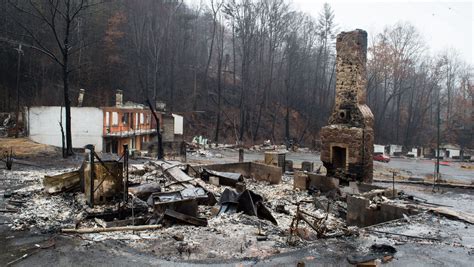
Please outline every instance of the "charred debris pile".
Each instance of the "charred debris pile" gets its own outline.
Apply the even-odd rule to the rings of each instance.
[[[175,161],[151,160],[143,164],[128,164],[128,159],[112,160],[103,160],[93,151],[79,169],[54,175],[45,175],[35,185],[17,190],[5,195],[13,220],[10,226],[15,230],[35,229],[42,232],[89,233],[167,228],[171,229],[175,226],[210,227],[216,222],[232,217],[233,224],[248,223],[258,226],[257,240],[271,239],[270,233],[273,233],[279,242],[286,243],[290,232],[289,226],[297,217],[297,210],[306,210],[312,212],[311,217],[318,220],[320,229],[319,237],[344,235],[348,233],[342,218],[345,208],[341,196],[334,192],[328,195],[309,193],[294,187],[291,176],[283,173],[282,167],[260,162],[246,162],[204,165],[192,165]]]
[[[179,259],[185,256],[197,259],[218,258],[264,257],[305,247],[325,239],[344,239],[370,230],[365,227],[395,220],[403,220],[409,216],[430,211],[459,219],[469,223],[474,222],[471,215],[457,213],[445,207],[425,202],[392,189],[356,182],[340,184],[338,179],[323,175],[306,161],[303,165],[304,170],[285,171],[289,165],[277,158],[283,153],[266,153],[264,162],[244,162],[204,165],[193,165],[176,161],[150,160],[142,164],[130,164],[127,157],[118,160],[104,160],[92,152],[78,170],[42,177],[34,185],[11,192],[6,198],[5,210],[12,220],[9,226],[15,230],[28,230],[89,236],[85,239],[94,242],[112,239],[120,240],[135,248],[148,248],[167,259]],[[359,259],[352,257],[350,262]]]

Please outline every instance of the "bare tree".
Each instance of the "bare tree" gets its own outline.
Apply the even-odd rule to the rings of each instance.
[[[80,50],[80,42],[74,34],[74,28],[78,19],[85,10],[98,3],[81,0],[65,0],[29,1],[28,4],[22,5],[17,1],[9,0],[9,4],[18,11],[30,17],[33,21],[45,26],[49,34],[55,39],[55,44],[50,44],[40,37],[37,28],[37,24],[29,25],[23,21],[17,20],[18,24],[27,34],[33,41],[40,51],[47,56],[61,67],[62,74],[64,103],[66,119],[66,151],[65,156],[73,155],[73,149],[71,131],[71,103],[69,95],[69,74],[80,66],[72,67],[71,56]]]

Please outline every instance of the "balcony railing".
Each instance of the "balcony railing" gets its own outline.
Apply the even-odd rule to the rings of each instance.
[[[131,128],[128,126],[104,126],[104,136],[111,137],[126,137],[130,136],[143,135],[147,134],[156,133],[156,129],[150,128],[149,129],[148,125],[145,126],[140,124],[138,128]]]

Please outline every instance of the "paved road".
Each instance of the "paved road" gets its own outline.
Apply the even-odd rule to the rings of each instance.
[[[424,178],[428,175],[433,175],[435,166],[434,161],[422,159],[414,159],[392,158],[389,163],[374,162],[374,169],[380,169],[387,168],[398,169],[408,173],[410,176]],[[474,182],[474,171],[461,168],[459,163],[453,162],[448,166],[440,166],[440,170],[443,179],[453,180],[457,180],[470,183],[470,182]],[[238,152],[235,150],[210,150],[207,157],[201,156],[191,153],[188,154],[188,159],[194,160],[225,163],[238,161]],[[300,165],[302,161],[308,161],[315,162],[315,169],[322,165],[319,153],[289,152],[286,157],[287,160],[292,160],[296,166]],[[264,151],[245,151],[244,159],[247,161],[264,160]]]
[[[399,169],[409,173],[413,177],[417,177],[424,178],[428,175],[433,175],[435,168],[435,160],[418,159],[414,159],[392,158],[388,164],[386,163],[375,162],[375,168],[384,166],[395,169]],[[460,167],[460,163],[456,162],[451,162],[449,166],[440,166],[440,171],[442,179],[452,179],[461,181],[466,182],[474,182],[474,170],[464,169]]]

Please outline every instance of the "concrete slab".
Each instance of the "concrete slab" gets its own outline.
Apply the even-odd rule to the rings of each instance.
[[[402,218],[404,214],[409,215],[413,215],[418,213],[418,211],[414,209],[392,203],[382,203],[378,204],[376,208],[370,208],[370,199],[360,195],[359,196],[355,196],[347,195],[347,213],[346,220],[348,225],[355,225],[361,227],[372,225],[384,222]]]
[[[339,188],[339,179],[325,176],[320,174],[308,173],[309,181],[309,185],[318,189],[322,192],[327,192]]]

